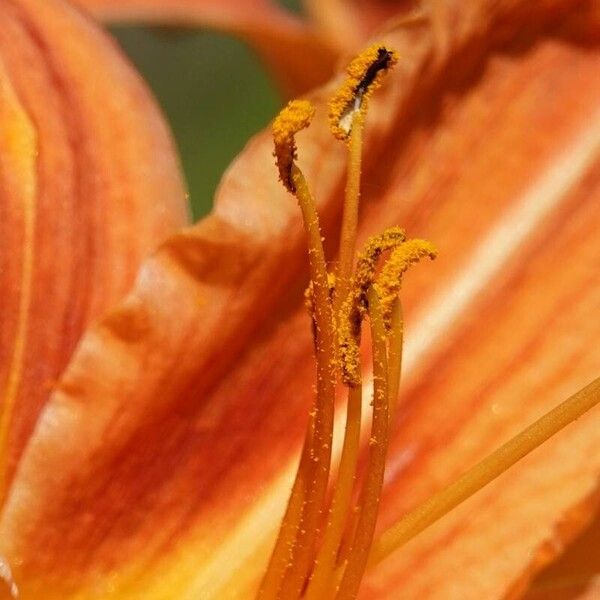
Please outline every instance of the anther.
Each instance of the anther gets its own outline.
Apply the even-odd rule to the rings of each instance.
[[[279,178],[290,193],[296,193],[296,187],[292,180],[291,174],[292,166],[297,157],[297,149],[295,141],[295,134],[309,126],[315,112],[314,106],[308,100],[291,100],[274,120],[272,126],[272,131],[275,148],[274,154],[279,172]]]
[[[329,117],[331,129],[335,137],[344,141],[348,139],[352,127],[353,115],[357,112],[365,113],[368,97],[381,85],[383,74],[397,62],[398,56],[396,52],[380,44],[376,44],[367,49],[350,62],[347,68],[347,78],[329,103]]]
[[[340,308],[338,327],[338,360],[343,382],[352,387],[360,385],[360,330],[361,322],[366,312],[367,303],[366,298],[367,290],[374,280],[378,260],[382,253],[394,249],[405,241],[406,237],[404,230],[398,227],[392,227],[380,234],[369,238],[358,257],[356,271],[352,284],[350,292]]]
[[[437,255],[437,250],[429,241],[418,239],[411,239],[397,246],[393,251],[377,277],[373,286],[379,297],[385,327],[389,332],[391,321],[392,307],[401,287],[403,275],[411,265],[419,262],[421,258],[427,257],[433,260]]]

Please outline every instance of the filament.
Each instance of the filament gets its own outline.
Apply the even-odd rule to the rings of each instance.
[[[351,131],[349,135],[348,152],[348,168],[343,211],[339,252],[339,261],[336,280],[338,281],[335,305],[336,315],[342,303],[348,295],[356,250],[356,245],[360,192],[361,165],[364,116],[362,112],[358,111],[353,114]]]
[[[312,469],[310,454],[314,423],[314,418],[311,416],[305,439],[298,469],[286,510],[270,560],[268,567],[262,580],[258,595],[259,600],[273,599],[277,597],[284,575],[292,560],[294,545],[310,480]]]
[[[600,402],[600,378],[598,378],[570,397],[481,461],[457,480],[436,494],[406,515],[381,535],[374,546],[370,559],[371,564],[379,563],[388,556],[492,481],[555,434],[584,414]]]
[[[291,177],[302,213],[309,242],[309,260],[313,290],[317,355],[317,395],[315,409],[315,423],[310,445],[311,473],[295,542],[292,551],[291,564],[282,582],[279,598],[296,598],[300,595],[310,568],[320,523],[323,515],[330,468],[334,413],[335,381],[335,340],[332,309],[330,299],[329,284],[318,217],[315,205],[304,177],[295,164],[291,167]]]
[[[330,512],[327,527],[320,550],[315,561],[315,567],[306,594],[306,600],[317,600],[330,597],[334,570],[345,524],[348,520],[354,486],[356,479],[356,471],[360,446],[360,434],[362,395],[362,386],[349,388],[345,434],[337,481]]]
[[[298,597],[308,570],[322,512],[329,477],[334,410],[335,378],[335,343],[328,277],[318,216],[315,205],[304,177],[296,165],[292,164],[290,168],[290,182],[300,207],[307,236],[314,313],[317,371],[317,394],[314,415],[314,426],[308,428],[305,443],[305,448],[271,559],[260,588],[258,597],[264,600],[287,597],[294,598]]]
[[[368,292],[369,312],[373,350],[373,379],[374,383],[373,402],[373,417],[369,453],[369,460],[363,489],[357,526],[351,549],[337,595],[335,600],[349,600],[356,597],[367,563],[375,529],[383,483],[388,444],[389,420],[389,403],[386,334],[382,309],[376,292],[372,286]]]
[[[388,340],[388,385],[390,401],[390,424],[394,424],[395,415],[397,407],[402,364],[403,348],[404,324],[401,300],[397,296],[392,303],[390,325],[390,330]]]

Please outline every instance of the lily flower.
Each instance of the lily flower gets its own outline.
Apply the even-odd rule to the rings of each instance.
[[[570,424],[502,475],[397,550],[408,515],[433,514],[428,501],[496,449],[574,393],[598,376],[598,158],[600,150],[598,11],[579,2],[445,2],[426,19],[382,33],[354,88],[353,102],[340,105],[337,122],[351,137],[349,149],[329,132],[327,104],[345,78],[344,73],[308,96],[316,111],[310,127],[295,136],[286,188],[276,179],[270,130],[255,137],[223,176],[212,215],[170,236],[142,264],[128,296],[118,302],[140,257],[184,219],[183,192],[167,134],[142,85],[91,21],[60,0],[10,0],[0,5],[2,76],[0,114],[3,208],[9,217],[6,279],[13,308],[1,313],[3,358],[3,401],[5,481],[0,526],[0,552],[11,591],[32,599],[189,598],[252,598],[261,586],[288,501],[313,399],[315,344],[301,294],[308,280],[303,228],[296,202],[304,179],[314,196],[325,244],[322,257],[335,258],[340,222],[348,222],[341,197],[361,198],[359,225],[343,228],[341,249],[360,247],[378,233],[400,224],[410,236],[432,240],[439,251],[435,261],[410,272],[402,291],[404,338],[402,389],[391,428],[373,548],[360,590],[363,598],[495,598],[523,596],[533,576],[595,517],[600,467],[597,406]],[[90,257],[107,261],[72,293],[64,294],[59,277],[68,266],[31,233],[34,225],[62,249],[76,249],[71,222],[84,224],[83,238],[116,240],[87,250],[65,276],[78,284]],[[321,316],[338,309],[335,292],[353,279],[340,267],[332,302],[311,267],[317,358],[324,347]],[[384,378],[376,369],[384,362],[376,304],[387,288],[369,285],[368,308],[373,327],[375,388]],[[30,209],[51,186],[66,205],[33,222]],[[362,95],[388,63],[388,47],[400,58],[362,115]],[[63,347],[64,318],[89,297],[94,298]],[[40,377],[50,339],[57,357]],[[326,502],[328,476],[320,475],[320,499]],[[320,544],[318,523],[305,535]],[[48,262],[34,277],[35,259]],[[336,439],[325,453],[340,454]],[[313,230],[311,250],[321,243]]]

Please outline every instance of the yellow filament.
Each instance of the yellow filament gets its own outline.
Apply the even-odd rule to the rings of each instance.
[[[314,425],[314,420],[311,416],[297,473],[285,513],[283,518],[275,545],[271,555],[270,562],[261,583],[257,598],[261,600],[273,599],[277,597],[284,575],[292,559],[294,542],[296,538],[297,530],[301,519],[302,511],[312,471],[310,451]]]
[[[342,308],[342,314],[339,318],[338,331],[338,360],[341,372],[342,380],[347,386],[354,387],[359,387],[361,384],[360,359],[360,320],[352,320],[348,317],[348,313]]]
[[[313,324],[313,332],[315,338],[316,336],[316,328],[315,311],[314,294],[312,282],[309,283],[304,293],[304,304],[311,319]],[[334,297],[336,281],[335,274],[328,272],[328,281],[330,298]]]
[[[386,334],[380,301],[374,288],[370,287],[367,293],[373,346],[373,378],[374,384],[373,407],[373,418],[370,443],[369,460],[362,493],[359,517],[351,549],[336,598],[338,600],[350,600],[356,598],[367,563],[375,529],[383,483],[388,444],[389,422],[389,406]]]
[[[336,581],[340,581],[343,574],[343,568],[346,564],[351,551],[360,512],[361,497],[359,493],[358,497],[358,501],[355,501],[350,513],[350,516],[344,530],[336,564]]]
[[[329,328],[320,325],[329,318],[327,314],[329,302],[322,291],[327,282],[327,271],[318,218],[315,207],[301,172],[294,165],[297,154],[294,134],[308,126],[314,113],[314,108],[309,102],[294,100],[289,103],[274,120],[272,128],[275,149],[274,154],[279,172],[280,179],[287,190],[296,195],[300,206],[308,241],[311,281],[305,297],[313,320],[318,368],[319,372],[325,367],[327,359],[323,336],[316,333],[319,327],[325,334]],[[262,600],[273,600],[278,597],[283,578],[293,558],[294,546],[300,524],[307,495],[314,473],[314,466],[312,458],[315,429],[315,415],[311,415],[305,438],[301,459],[288,503],[268,566],[260,586],[257,597]],[[301,184],[301,190],[298,195],[293,175]]]
[[[399,298],[397,296],[392,304],[391,313],[391,321],[390,330],[388,338],[388,385],[390,401],[390,425],[394,424],[395,414],[397,409],[399,388],[402,365],[404,325],[402,306]]]
[[[309,259],[315,307],[317,358],[317,394],[314,433],[310,447],[313,468],[292,553],[291,565],[284,578],[278,598],[295,598],[299,597],[310,568],[319,527],[323,515],[330,468],[334,410],[335,380],[335,342],[333,324],[333,316],[329,292],[329,286],[320,230],[315,205],[303,175],[294,164],[291,170],[292,181],[302,213],[309,240]]]
[[[300,207],[307,236],[310,271],[313,295],[316,342],[317,376],[317,396],[312,433],[308,430],[305,445],[308,458],[302,460],[294,484],[292,496],[288,505],[269,565],[259,591],[259,597],[266,600],[282,597],[297,597],[309,567],[323,506],[329,476],[334,409],[335,377],[335,352],[332,308],[330,300],[329,282],[318,216],[315,205],[303,175],[293,163],[290,169],[291,182]],[[282,572],[283,562],[293,565],[284,576]],[[289,549],[291,532],[296,532],[290,557]]]
[[[476,465],[457,480],[406,515],[381,535],[374,546],[370,558],[370,564],[379,563],[397,549],[438,520],[496,478],[555,434],[600,403],[600,378],[597,378],[521,432]]]
[[[353,490],[356,479],[356,471],[360,446],[360,435],[362,392],[362,386],[357,386],[349,389],[345,434],[337,481],[326,531],[315,562],[315,567],[305,596],[306,600],[318,600],[331,597],[331,592],[338,551],[341,542],[345,524],[348,520]]]
[[[340,240],[339,261],[337,273],[338,287],[334,309],[336,315],[350,288],[350,283],[354,262],[356,247],[360,190],[362,143],[362,135],[364,119],[363,114],[356,112],[353,118],[350,137],[348,157],[348,168]]]

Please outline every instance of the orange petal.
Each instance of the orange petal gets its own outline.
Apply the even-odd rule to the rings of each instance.
[[[331,75],[335,56],[328,42],[317,35],[310,25],[284,10],[275,3],[268,0],[76,0],[76,3],[84,7],[100,19],[111,22],[141,22],[149,24],[170,25],[188,27],[209,27],[241,37],[253,47],[274,75],[286,94],[290,96],[297,95],[323,82]]]
[[[0,282],[3,292],[0,314],[0,389],[3,402],[0,421],[0,450],[8,443],[8,479],[42,408],[87,324],[123,296],[133,279],[142,257],[173,229],[186,221],[185,194],[168,132],[142,83],[123,61],[110,42],[92,24],[61,2],[18,0],[0,4],[0,238],[3,244],[0,259]]]
[[[122,307],[86,334],[28,448],[0,524],[0,553],[8,559],[25,598],[216,598],[249,596],[261,573],[284,502],[310,399],[313,374],[309,321],[299,306],[304,281],[302,235],[295,205],[276,180],[269,137],[265,133],[253,140],[223,180],[214,215],[169,240],[142,268],[134,290]],[[581,38],[594,21],[581,17],[580,3],[554,2],[526,9],[510,1],[473,4],[476,13],[396,33],[388,39],[405,58],[372,104],[367,126],[362,237],[391,224],[404,223],[411,234],[432,239],[441,250],[437,263],[410,274],[403,293],[407,315],[406,394],[388,476],[382,526],[597,374],[598,323],[593,318],[599,288],[593,285],[598,188],[599,93],[594,79],[600,60],[596,47]],[[541,564],[536,555],[560,522],[570,535],[589,517],[598,474],[596,410],[529,458],[482,495],[419,538],[399,557],[392,557],[366,580],[367,596],[407,590],[406,598],[417,597],[430,580],[440,587],[440,597],[468,597],[469,590],[484,590],[483,597],[497,597]],[[319,118],[298,140],[301,165],[322,205],[325,230],[336,226],[344,169],[342,145],[329,138],[322,104]],[[406,566],[417,557],[428,562],[424,569]],[[449,547],[461,569],[453,571]],[[441,537],[453,525],[458,535]],[[505,529],[513,520],[519,531]]]

